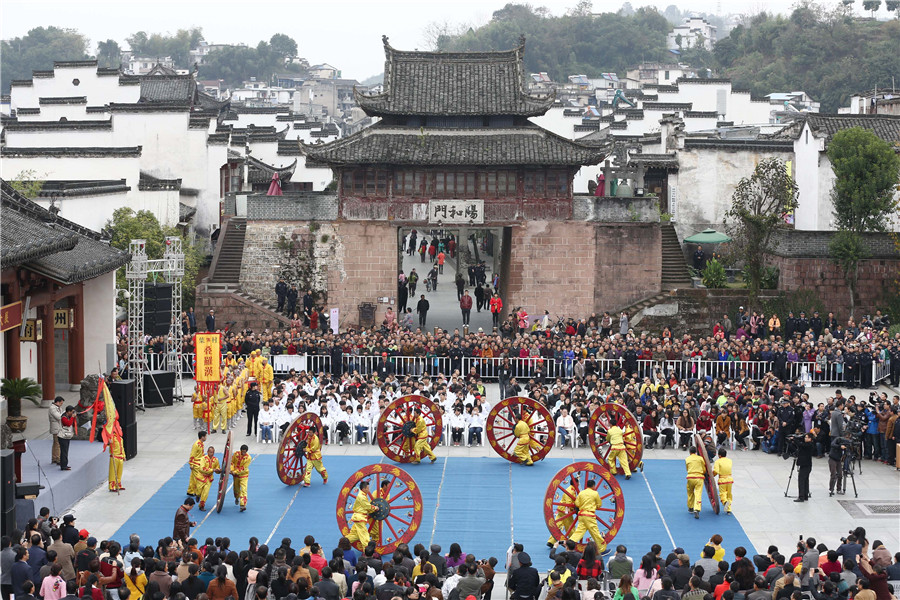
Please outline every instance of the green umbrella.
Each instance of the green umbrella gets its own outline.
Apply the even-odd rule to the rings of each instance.
[[[700,244],[715,244],[732,241],[730,237],[723,233],[718,232],[712,229],[706,229],[706,230],[688,237],[683,240],[685,243]]]

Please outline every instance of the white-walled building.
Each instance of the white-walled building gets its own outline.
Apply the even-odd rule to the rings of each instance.
[[[699,44],[708,50],[712,51],[717,39],[716,26],[712,25],[702,18],[698,17],[691,17],[685,19],[683,24],[674,27],[672,31],[667,34],[667,48],[670,50],[678,50],[696,47]]]
[[[3,122],[5,140],[0,175],[7,180],[24,177],[48,181],[57,194],[46,191],[36,201],[47,208],[55,201],[61,216],[98,232],[119,206],[150,210],[164,225],[193,227],[203,238],[218,226],[221,200],[220,170],[227,165],[228,135],[215,132],[224,104],[200,90],[191,75],[126,76],[113,69],[98,69],[96,61],[56,62],[52,71],[36,72],[31,80],[12,81],[10,104],[11,117]]]

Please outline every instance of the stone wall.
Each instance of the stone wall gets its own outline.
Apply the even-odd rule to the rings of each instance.
[[[829,258],[829,246],[836,232],[826,231],[778,230],[772,235],[771,254],[784,257]],[[889,235],[884,233],[867,233],[862,235],[863,242],[869,253],[871,258],[900,258],[900,253]]]
[[[595,244],[593,250],[596,255],[596,277],[593,288],[593,310],[598,312],[607,310],[611,311],[659,293],[661,289],[662,266],[661,231],[657,224],[615,224],[599,223],[595,225]]]
[[[600,197],[581,195],[576,195],[573,200],[573,219],[579,221],[597,221],[611,223],[620,223],[637,222],[650,223],[659,221],[659,199],[654,197]]]
[[[284,327],[278,317],[259,306],[248,301],[233,293],[203,291],[198,287],[195,304],[195,312],[202,317],[207,314],[210,309],[215,309],[217,326],[225,327],[226,323],[235,323],[231,326],[232,330],[242,330],[247,329],[257,332],[261,332],[267,329],[271,330],[280,329]]]
[[[817,294],[822,301],[827,310],[834,311],[842,321],[849,315],[849,294],[841,268],[825,258],[814,258],[771,256],[768,262],[780,269],[780,287],[785,290],[808,290]],[[879,258],[860,261],[856,306],[856,316],[873,313],[880,308],[884,309],[884,301],[892,291],[891,287],[900,272],[900,259]]]
[[[385,223],[335,222],[336,223],[257,221],[248,220],[240,279],[241,289],[248,294],[275,304],[274,287],[281,273],[297,271],[300,266],[307,265],[311,274],[312,286],[327,308],[340,308],[340,319],[344,326],[358,323],[358,304],[365,302],[378,303],[378,297],[394,296],[398,261],[396,228]],[[382,316],[386,305],[380,303],[377,318]],[[289,275],[285,280],[290,285],[292,279]]]
[[[659,226],[643,224],[609,224],[545,222],[530,222],[512,228],[512,238],[505,305],[509,310],[521,305],[531,314],[541,315],[546,309],[553,315],[588,315],[592,312],[614,309],[660,292],[661,275],[661,239]]]
[[[312,220],[333,221],[337,219],[338,213],[338,199],[335,193],[293,193],[289,192],[283,196],[268,196],[260,194],[249,195],[247,199],[247,220],[261,220],[308,221]]]
[[[727,313],[734,320],[740,306],[759,306],[779,297],[781,292],[770,290],[761,290],[757,302],[751,305],[746,289],[679,289],[671,291],[668,298],[632,316],[631,323],[636,332],[646,331],[661,332],[664,327],[669,327],[678,338],[687,332],[695,337],[701,335],[706,336],[711,334],[714,323]]]

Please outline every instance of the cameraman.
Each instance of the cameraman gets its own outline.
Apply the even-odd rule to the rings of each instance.
[[[830,472],[829,496],[833,496],[835,491],[835,487],[837,487],[837,494],[843,494],[843,466],[847,449],[851,444],[849,439],[842,437],[837,437],[832,440],[828,461]]]
[[[802,439],[796,442],[797,446],[798,486],[798,498],[793,502],[803,502],[809,500],[809,481],[812,465],[812,457],[816,450],[814,440],[815,430],[811,430],[811,432],[804,435]]]

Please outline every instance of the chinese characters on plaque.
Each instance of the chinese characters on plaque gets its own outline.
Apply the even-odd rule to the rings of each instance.
[[[433,224],[484,224],[484,200],[478,199],[476,200],[430,200],[428,207],[428,223]]]

